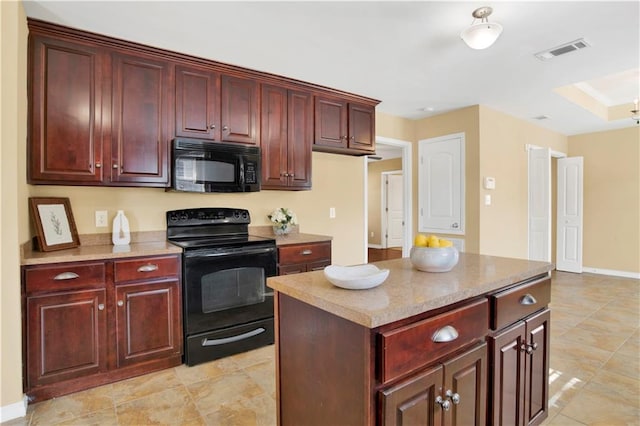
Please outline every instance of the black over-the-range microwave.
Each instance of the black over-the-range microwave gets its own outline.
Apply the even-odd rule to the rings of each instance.
[[[206,193],[211,192],[254,192],[260,190],[261,168],[261,156],[259,147],[236,144],[206,141],[197,139],[175,138],[172,145],[172,190],[181,191]]]

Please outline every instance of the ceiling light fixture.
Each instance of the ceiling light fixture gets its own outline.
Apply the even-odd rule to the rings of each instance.
[[[485,49],[491,46],[497,39],[503,31],[503,27],[498,23],[488,23],[488,16],[492,14],[493,9],[490,7],[482,7],[473,11],[472,15],[474,19],[471,26],[462,31],[460,35],[463,41],[472,49]],[[480,18],[481,22],[475,24],[476,20]]]
[[[634,109],[630,111],[632,114],[631,119],[637,122],[636,123],[636,124],[640,124],[640,115],[639,104],[639,100],[637,97],[634,101]]]

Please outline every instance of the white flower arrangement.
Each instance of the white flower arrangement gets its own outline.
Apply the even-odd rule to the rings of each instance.
[[[298,223],[296,214],[290,209],[281,207],[274,210],[268,217],[273,224],[274,230],[278,229],[285,233],[291,225],[297,225]]]

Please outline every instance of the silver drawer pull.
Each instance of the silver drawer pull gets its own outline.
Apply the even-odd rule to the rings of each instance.
[[[257,328],[257,329],[238,335],[225,338],[213,339],[204,338],[201,342],[201,346],[214,346],[226,344],[231,343],[249,338],[260,334],[266,331],[266,329],[262,327]]]
[[[435,400],[436,403],[439,404],[444,411],[449,411],[451,406],[450,400],[444,399],[439,395]]]
[[[519,303],[522,305],[533,305],[537,303],[537,300],[530,294],[526,294],[520,299]]]
[[[313,251],[309,249],[306,249],[301,252],[301,255],[310,255],[314,252]]]
[[[440,343],[449,342],[453,341],[458,338],[459,335],[457,331],[453,326],[448,325],[441,328],[436,331],[432,337],[432,341],[436,343]]]
[[[64,272],[59,274],[54,277],[54,280],[69,280],[79,278],[79,275],[73,272]]]
[[[139,272],[152,272],[158,270],[158,265],[152,264],[149,264],[141,266],[136,270]]]
[[[98,310],[102,311],[103,309],[104,311],[105,305],[101,303],[101,304],[98,305]]]

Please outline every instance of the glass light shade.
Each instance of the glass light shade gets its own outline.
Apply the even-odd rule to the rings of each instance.
[[[490,47],[497,39],[503,31],[503,26],[497,23],[482,22],[480,23],[474,24],[462,31],[461,36],[462,40],[471,48],[480,50]]]

